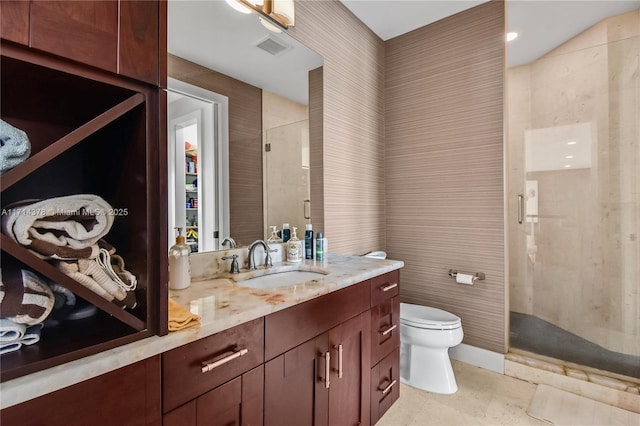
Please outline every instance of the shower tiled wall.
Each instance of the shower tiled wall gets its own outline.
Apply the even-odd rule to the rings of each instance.
[[[508,70],[508,116],[510,263],[510,306],[513,311],[532,314],[610,350],[640,356],[640,166],[640,11],[636,10],[603,21],[534,62]],[[538,213],[520,225],[516,222],[517,194],[526,194],[525,181],[536,181]],[[572,160],[567,146],[546,150],[546,164],[535,163],[536,153],[543,144],[551,144],[556,137],[558,144],[575,141],[574,147],[587,144]],[[562,162],[552,165],[554,156],[563,156]],[[582,160],[571,164],[580,155]]]

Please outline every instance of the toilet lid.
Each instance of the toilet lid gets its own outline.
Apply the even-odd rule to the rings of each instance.
[[[401,323],[420,328],[437,329],[444,330],[453,329],[461,327],[461,319],[455,315],[443,310],[426,306],[401,303],[400,308]]]

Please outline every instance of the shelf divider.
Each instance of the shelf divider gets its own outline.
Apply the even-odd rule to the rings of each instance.
[[[46,148],[35,154],[14,168],[5,173],[0,181],[0,191],[4,191],[12,186],[35,170],[82,141],[86,138],[146,101],[142,93],[137,93],[104,112],[71,132],[50,145]]]
[[[146,322],[141,320],[134,315],[98,295],[62,272],[54,266],[30,252],[29,250],[17,243],[4,234],[0,234],[0,241],[2,249],[18,260],[34,269],[34,270],[71,291],[78,296],[88,301],[93,304],[98,308],[109,314],[138,331],[144,331],[147,327]]]

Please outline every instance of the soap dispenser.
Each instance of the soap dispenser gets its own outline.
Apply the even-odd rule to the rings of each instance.
[[[190,271],[190,261],[189,256],[191,251],[190,246],[185,243],[185,238],[182,234],[182,228],[178,227],[178,235],[176,239],[176,244],[171,247],[169,251],[169,288],[173,290],[180,290],[189,287],[191,282]]]
[[[287,252],[287,261],[297,263],[302,261],[304,256],[302,241],[298,239],[296,232],[297,227],[293,227],[292,237],[286,242]]]
[[[272,244],[280,244],[284,241],[278,236],[277,226],[269,226],[272,230],[271,236],[267,239],[267,243],[271,245]]]

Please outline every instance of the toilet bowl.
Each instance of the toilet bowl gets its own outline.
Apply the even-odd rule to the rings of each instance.
[[[454,374],[449,357],[448,349],[461,343],[463,338],[463,331],[460,318],[446,311],[430,307],[405,303],[400,303],[400,333],[401,344],[400,357],[400,374],[401,382],[426,391],[442,394],[454,394],[458,389]]]

